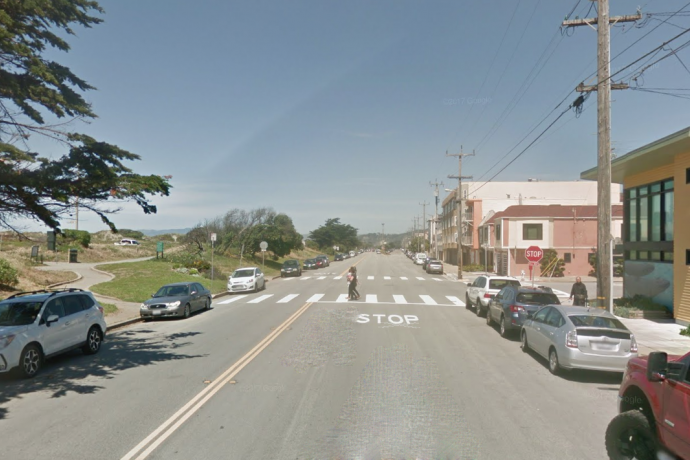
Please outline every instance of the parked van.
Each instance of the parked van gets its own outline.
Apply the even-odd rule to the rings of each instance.
[[[349,253],[350,257],[355,257],[356,255],[355,251],[350,251]]]
[[[417,265],[423,265],[427,257],[427,254],[425,253],[417,253],[415,257],[414,263]]]

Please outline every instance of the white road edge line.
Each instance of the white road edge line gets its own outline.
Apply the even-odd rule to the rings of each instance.
[[[405,305],[415,306],[413,305],[424,306],[441,306],[456,307],[459,305],[454,304],[436,303],[432,304],[422,303],[411,303],[413,302],[403,304],[394,302],[384,302],[378,301],[380,302],[372,303],[372,305],[394,305],[398,306]],[[312,302],[315,303],[336,304],[343,303],[347,302],[347,296],[344,301],[322,301]],[[363,301],[355,301],[355,304],[367,304],[367,302]]]
[[[292,315],[280,326],[273,331],[251,350],[193,398],[123,457],[121,460],[130,460],[147,445],[179,418],[178,422],[170,428],[143,452],[136,459],[143,460],[193,414],[209,399],[223,387],[247,364],[266,347],[281,333],[288,327],[312,305],[307,303]]]

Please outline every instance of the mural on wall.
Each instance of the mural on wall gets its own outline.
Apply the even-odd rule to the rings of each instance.
[[[673,306],[673,264],[665,263],[658,263],[638,261],[625,261],[625,266],[624,293],[625,297],[632,297],[636,295],[640,295],[651,298],[655,302],[664,305],[672,312]]]

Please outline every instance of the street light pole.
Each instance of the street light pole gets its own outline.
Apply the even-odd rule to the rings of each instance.
[[[458,280],[462,279],[463,254],[462,245],[463,221],[462,210],[462,179],[472,179],[472,176],[462,176],[462,160],[464,156],[474,156],[474,152],[471,154],[466,154],[462,153],[462,145],[460,154],[448,154],[446,151],[446,156],[451,156],[458,157],[458,176],[449,175],[448,178],[456,178],[458,181],[457,195],[456,197],[458,218],[457,221],[457,228],[458,264]]]

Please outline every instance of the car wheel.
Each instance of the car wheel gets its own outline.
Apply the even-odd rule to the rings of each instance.
[[[551,348],[549,352],[549,368],[550,372],[554,375],[558,375],[560,370],[560,365],[558,359],[557,353],[555,349]]]
[[[206,299],[205,304],[204,310],[206,310],[207,311],[211,309],[211,301],[210,299]]]
[[[466,292],[465,299],[466,309],[472,308],[471,307],[472,305],[468,295]]]
[[[23,351],[20,358],[20,366],[19,371],[24,378],[32,378],[38,373],[42,366],[43,362],[43,356],[39,347],[34,344],[29,344]]]
[[[609,424],[606,431],[605,440],[606,449],[610,459],[615,460],[625,460],[629,459],[652,460],[656,458],[657,444],[656,437],[652,429],[648,418],[640,410],[631,410],[620,414],[613,418]]]
[[[486,323],[488,326],[492,326],[493,320],[492,322],[491,314],[490,310],[487,310],[486,315]]]
[[[477,298],[475,305],[475,312],[477,317],[481,317],[483,313],[482,310],[481,301],[478,299]],[[488,309],[487,311],[487,317],[488,315]]]
[[[521,347],[522,351],[526,353],[527,352],[529,351],[529,347],[527,337],[526,332],[523,330],[521,334]]]
[[[499,326],[500,335],[502,338],[506,338],[508,334],[508,332],[505,325],[505,317],[502,315],[501,314]]]
[[[103,335],[99,327],[93,325],[89,330],[87,336],[86,344],[82,348],[83,353],[88,355],[95,354],[100,350],[103,339]]]
[[[186,304],[184,310],[183,315],[185,319],[190,317],[191,313],[191,309],[189,304]]]

